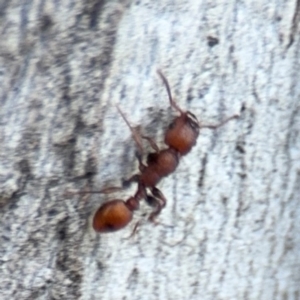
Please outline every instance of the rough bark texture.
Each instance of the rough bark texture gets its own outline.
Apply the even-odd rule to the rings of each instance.
[[[257,1],[197,1],[193,0],[135,1],[74,1],[11,0],[0,3],[0,99],[1,103],[0,118],[0,205],[0,299],[199,299],[204,300],[227,299],[300,299],[300,85],[299,0]],[[134,188],[110,195],[79,196],[67,197],[68,190],[98,189],[119,183],[137,171],[134,143],[129,130],[114,106],[118,102],[133,125],[140,125],[143,133],[153,137],[163,147],[163,133],[175,114],[170,108],[164,86],[156,73],[158,67],[165,73],[180,107],[190,110],[205,124],[217,123],[226,117],[238,113],[240,117],[215,131],[203,129],[194,149],[183,158],[176,172],[158,185],[168,199],[167,205],[159,217],[157,226],[146,221],[149,208],[144,204],[129,227],[114,234],[98,235],[90,226],[91,217],[100,204],[115,197],[125,199],[134,193]],[[145,220],[134,237],[126,241],[136,221]]]

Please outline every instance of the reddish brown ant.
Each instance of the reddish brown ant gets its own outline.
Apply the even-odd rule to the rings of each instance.
[[[231,119],[237,118],[237,114],[226,119],[218,125],[210,125],[200,126],[196,116],[189,111],[185,112],[180,109],[172,97],[170,88],[167,80],[159,69],[158,73],[166,87],[169,98],[170,105],[180,112],[180,116],[176,117],[169,126],[165,134],[165,143],[170,147],[161,151],[152,138],[138,135],[136,131],[132,127],[119,107],[117,107],[121,115],[130,129],[139,150],[138,156],[140,173],[133,176],[124,183],[134,181],[138,182],[139,187],[150,188],[155,201],[154,201],[156,208],[150,215],[149,220],[153,221],[155,217],[159,214],[166,204],[166,200],[162,193],[155,187],[160,180],[165,177],[174,172],[178,165],[181,155],[187,154],[196,143],[199,133],[200,128],[206,128],[215,129],[223,125]],[[142,158],[143,149],[142,151],[141,137],[147,140],[155,151],[156,152],[148,154],[147,159],[147,165],[143,165]]]
[[[179,163],[180,156],[187,154],[196,143],[199,133],[200,128],[208,128],[215,129],[223,125],[230,120],[239,117],[236,115],[226,119],[218,125],[212,125],[200,126],[198,121],[195,115],[188,111],[182,111],[175,102],[172,97],[168,81],[159,69],[158,73],[166,87],[171,106],[179,112],[180,116],[176,117],[169,126],[165,134],[165,143],[169,148],[161,150],[150,137],[140,136],[130,124],[119,107],[117,107],[121,115],[130,129],[138,148],[137,157],[139,161],[139,167],[140,173],[133,176],[128,180],[124,182],[124,185],[134,181],[138,183],[138,188],[135,195],[126,200],[115,199],[103,204],[96,212],[93,219],[93,228],[100,233],[116,231],[123,228],[129,224],[133,216],[133,212],[139,208],[139,202],[142,198],[146,198],[147,202],[155,206],[155,210],[149,216],[149,221],[154,221],[155,217],[159,214],[166,204],[166,199],[160,190],[156,188],[157,183],[164,177],[174,172]],[[143,164],[142,159],[143,153],[142,138],[147,140],[155,151],[147,155],[147,165]],[[108,193],[110,189],[106,189],[98,192],[86,192],[89,193]],[[147,195],[146,190],[148,187],[151,191],[151,196]],[[135,225],[134,233],[137,227]]]

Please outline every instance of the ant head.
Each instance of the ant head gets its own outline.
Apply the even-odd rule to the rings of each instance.
[[[180,116],[175,118],[167,130],[165,136],[165,142],[169,147],[174,149],[182,155],[187,154],[195,144],[199,133],[199,123],[195,115],[188,111],[186,112],[182,111],[176,103],[172,97],[170,88],[167,80],[160,70],[157,70],[157,72],[163,81],[166,87],[170,103],[170,105],[180,113]]]
[[[116,199],[103,204],[96,212],[94,216],[93,222],[93,226],[94,230],[98,232],[103,233],[113,232],[121,229],[128,225],[128,223],[132,220],[133,214],[132,210],[128,206],[123,200]]]
[[[165,142],[169,147],[174,149],[182,155],[187,154],[196,143],[199,133],[199,124],[197,119],[194,114],[190,113],[191,112],[187,112],[180,115],[180,116],[175,118],[166,131],[165,136]]]

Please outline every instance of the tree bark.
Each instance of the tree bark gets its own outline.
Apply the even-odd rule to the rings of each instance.
[[[13,1],[0,3],[1,40],[0,45],[0,135],[1,139],[0,160],[0,254],[0,299],[213,299],[300,299],[300,122],[299,81],[300,59],[299,1],[191,1],[121,1],[92,0],[88,1]],[[153,137],[161,148],[166,147],[163,142],[164,132],[176,114],[170,107],[164,85],[156,72],[159,68],[169,80],[172,92],[181,110],[188,110],[197,116],[202,125],[217,124],[227,117],[238,113],[238,118],[215,130],[202,128],[196,145],[189,154],[181,158],[180,165],[174,174],[162,180],[158,186],[167,198],[167,204],[154,225],[146,220],[151,210],[143,201],[131,224],[124,229],[112,234],[97,234],[91,227],[92,215],[103,202],[117,198],[125,200],[135,192],[136,186],[108,195],[70,195],[70,191],[98,190],[111,186],[119,186],[123,180],[138,172],[138,164],[135,155],[136,147],[129,129],[115,108],[117,103],[133,126],[139,126],[142,134]],[[142,222],[135,235],[127,240],[137,221]],[[146,153],[152,150],[145,142]]]

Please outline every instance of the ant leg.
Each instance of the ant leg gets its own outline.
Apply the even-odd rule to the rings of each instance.
[[[147,140],[152,148],[157,152],[159,152],[159,148],[155,142],[151,137],[143,136],[142,137],[142,138]]]
[[[154,222],[155,218],[159,215],[161,211],[165,206],[167,201],[165,197],[160,190],[155,187],[154,186],[151,190],[152,195],[156,198],[152,198],[151,200],[155,199],[156,201],[156,209],[151,213],[149,217],[149,221]]]
[[[146,190],[144,186],[145,185],[139,184],[138,187],[138,189],[133,198],[137,201],[142,200],[140,199],[145,198],[147,197]],[[132,238],[136,233],[138,228],[140,227],[142,221],[138,221],[135,225],[131,234],[129,237],[123,239],[126,240]]]
[[[128,187],[133,182],[139,182],[140,178],[140,174],[136,174],[132,176],[129,179],[123,180],[122,185],[124,187]],[[139,170],[141,173],[145,170],[146,166],[144,165],[142,161],[142,157],[140,153],[137,152],[136,155],[137,160],[138,158],[139,166]]]
[[[235,119],[239,117],[239,115],[234,115],[224,120],[220,123],[215,125],[200,125],[200,128],[203,128],[216,129],[222,126],[229,121],[233,119]]]
[[[158,200],[154,197],[150,195],[147,194],[145,197],[145,200],[148,205],[152,207],[156,207],[158,202]]]
[[[135,193],[134,198],[135,199],[139,201],[140,200],[147,197],[146,189],[144,185],[140,183],[139,182],[137,192]]]
[[[151,190],[152,195],[163,202],[163,208],[165,205],[167,200],[166,199],[162,192],[157,188],[155,187],[154,186]]]
[[[141,225],[141,221],[138,221],[135,225],[132,232],[128,237],[124,238],[123,239],[123,240],[127,240],[132,238],[137,232],[138,229]]]
[[[141,173],[145,170],[146,166],[146,165],[143,164],[142,158],[142,154],[137,152],[136,153],[136,157],[139,163],[139,169]]]
[[[140,175],[138,174],[136,174],[132,176],[128,179],[123,180],[122,183],[123,188],[127,188],[128,187],[132,184],[131,183],[135,182],[139,182]]]
[[[75,192],[71,191],[67,191],[67,195],[71,196],[81,194],[108,194],[123,190],[123,187],[107,187],[109,188],[105,188],[98,191],[77,191]]]

